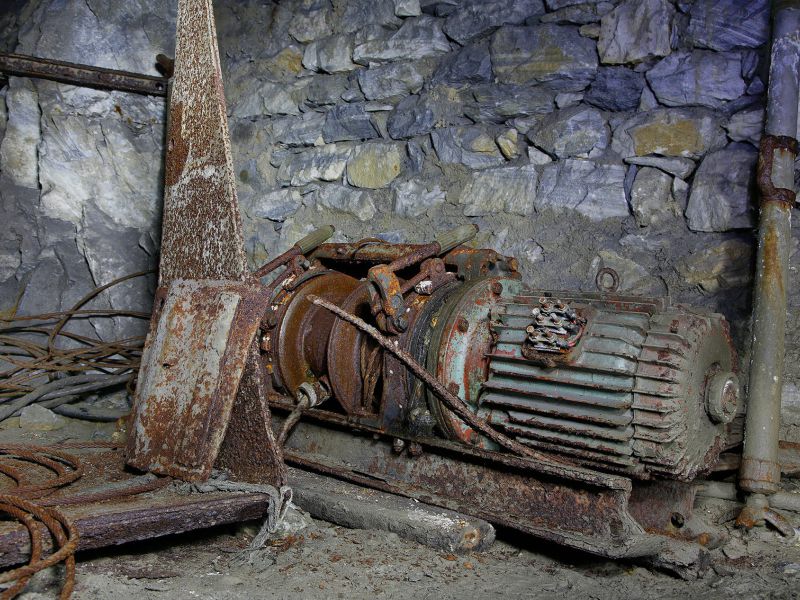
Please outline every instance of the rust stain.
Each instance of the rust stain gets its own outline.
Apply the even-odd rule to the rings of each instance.
[[[763,240],[763,260],[762,258],[763,270],[761,276],[765,282],[770,282],[775,285],[769,285],[763,286],[764,293],[777,299],[781,299],[785,297],[784,283],[784,276],[782,268],[782,262],[779,248],[780,244],[779,235],[771,221],[765,224],[767,228]]]
[[[138,383],[127,451],[129,465],[140,469],[193,481],[206,479],[218,454],[244,374],[246,360],[268,302],[261,285],[236,282],[202,282],[177,281],[172,284],[163,305],[157,304],[160,315],[155,332],[148,337]],[[268,438],[261,442],[269,447]]]

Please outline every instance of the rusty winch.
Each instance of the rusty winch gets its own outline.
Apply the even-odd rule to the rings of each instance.
[[[311,393],[328,411],[346,416],[349,421],[404,436],[442,437],[493,451],[498,445],[463,422],[396,359],[381,349],[370,336],[307,299],[311,295],[319,296],[381,328],[492,427],[525,445],[560,456],[576,464],[644,479],[656,476],[689,481],[712,466],[725,442],[726,426],[737,413],[739,391],[735,360],[725,320],[719,315],[670,306],[662,299],[539,290],[521,281],[513,258],[456,245],[475,234],[470,225],[427,245],[392,245],[378,240],[322,245],[285,278],[271,299],[260,343],[276,390],[292,398]]]

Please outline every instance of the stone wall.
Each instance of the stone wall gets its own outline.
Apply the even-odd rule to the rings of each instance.
[[[425,241],[442,230],[471,220],[482,228],[478,243],[518,257],[526,277],[542,287],[593,289],[597,269],[608,265],[619,272],[622,292],[663,295],[723,312],[730,320],[744,363],[753,265],[754,169],[763,122],[769,24],[767,1],[711,0],[300,0],[279,2],[218,0],[215,5],[247,249],[254,267],[318,225],[334,223],[341,241],[375,235],[391,241]],[[13,78],[5,93],[5,134],[0,151],[3,205],[9,227],[0,238],[0,308],[29,311],[68,305],[94,284],[153,264],[157,253],[164,104],[157,100]],[[173,51],[174,1],[18,0],[3,20],[3,45],[19,52],[151,73],[154,54]],[[793,268],[786,387],[786,435],[800,439],[800,288]],[[135,282],[102,300],[114,306],[146,305],[148,284]]]

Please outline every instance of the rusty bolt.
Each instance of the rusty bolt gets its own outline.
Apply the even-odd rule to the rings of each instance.
[[[271,352],[271,337],[268,335],[263,335],[261,338],[260,349],[264,352]]]
[[[398,454],[402,452],[405,448],[406,444],[404,440],[396,437],[393,441],[392,446],[393,451]]]
[[[422,446],[418,443],[412,442],[408,445],[408,449],[410,456],[415,457],[420,456],[423,452]]]
[[[457,319],[456,325],[458,330],[463,333],[467,332],[469,328],[469,323],[465,317],[461,316]]]
[[[278,319],[276,310],[272,308],[269,308],[266,313],[262,320],[262,324],[265,324],[267,328],[274,328],[277,324]]]
[[[495,295],[501,295],[503,291],[503,287],[501,283],[500,282],[495,280],[491,284],[491,292]]]

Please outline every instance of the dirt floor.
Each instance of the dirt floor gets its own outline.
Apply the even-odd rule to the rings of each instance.
[[[605,599],[618,598],[800,598],[800,542],[781,539],[774,532],[762,529],[744,533],[725,524],[730,537],[725,545],[709,552],[710,563],[702,577],[688,581],[635,564],[609,561],[571,551],[506,531],[498,531],[498,540],[487,552],[456,556],[410,542],[383,531],[347,529],[312,519],[300,511],[291,511],[284,528],[264,548],[253,556],[246,551],[260,524],[251,523],[79,554],[75,598],[154,599],[177,598],[348,598],[550,598],[557,597]],[[50,433],[21,430],[13,420],[3,426],[0,436],[6,442],[50,443],[79,439],[108,439],[113,427],[69,420],[66,426]],[[36,575],[21,599],[52,598],[60,582],[60,572],[56,569]],[[711,500],[696,509],[715,517],[734,514],[732,503]],[[800,524],[800,515],[792,515],[796,525]]]

